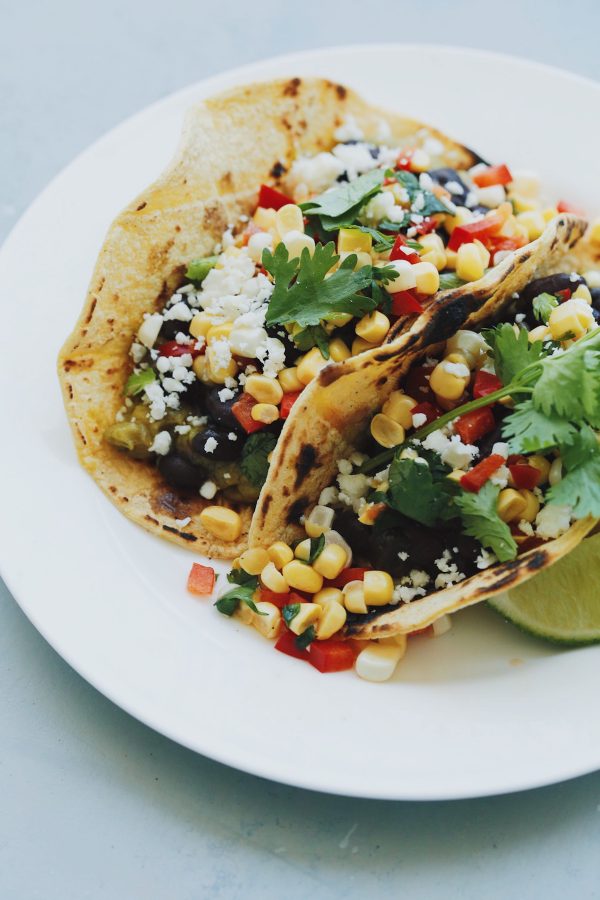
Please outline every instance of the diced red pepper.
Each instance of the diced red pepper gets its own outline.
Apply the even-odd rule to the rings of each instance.
[[[409,247],[407,239],[401,234],[399,233],[396,237],[390,253],[389,261],[400,260],[405,260],[411,263],[418,263],[420,259],[419,253],[415,250]]]
[[[174,340],[163,343],[158,349],[159,355],[166,357],[180,357],[184,355],[189,354],[195,357],[205,352],[205,345],[200,350],[195,348],[195,344],[179,344]]]
[[[236,402],[231,406],[231,411],[247,434],[250,434],[266,427],[264,423],[256,421],[252,418],[251,413],[252,408],[256,405],[257,401],[249,394],[244,392]]]
[[[541,477],[541,472],[533,466],[523,463],[517,463],[508,466],[510,472],[515,486],[519,490],[523,489],[532,490],[538,485]]]
[[[289,392],[284,394],[280,404],[280,418],[285,419],[288,417],[293,406],[303,391],[298,391],[296,392]]]
[[[425,235],[435,230],[438,224],[435,219],[429,217],[425,217],[422,222],[415,225],[415,229],[418,235]]]
[[[292,632],[288,630],[284,630],[278,638],[274,646],[276,650],[290,656],[301,660],[310,661],[308,650],[299,648],[296,644],[296,635]]]
[[[250,238],[255,234],[261,233],[265,230],[257,225],[251,220],[246,226],[242,235],[242,245],[245,246],[248,244]]]
[[[568,287],[564,289],[556,292],[556,296],[560,297],[560,302],[565,302],[571,298],[571,291]]]
[[[260,600],[263,601],[272,603],[280,609],[291,602],[289,592],[281,593],[277,593],[262,586],[260,588]]]
[[[507,237],[500,235],[491,235],[482,242],[491,254],[502,251],[511,251],[522,248],[527,242],[525,235],[519,235],[512,237]]]
[[[512,182],[512,176],[509,170],[505,164],[490,166],[485,169],[478,172],[473,176],[474,183],[479,187],[485,187],[497,185],[504,185]]]
[[[505,458],[499,454],[492,454],[462,476],[460,482],[461,486],[466,490],[473,492],[478,492],[489,479],[505,462]]]
[[[489,395],[502,387],[502,382],[497,376],[491,373],[480,370],[476,374],[473,386],[473,398],[476,399]]]
[[[411,167],[412,163],[412,157],[414,153],[414,149],[410,148],[401,151],[396,161],[395,168],[399,170],[409,171]]]
[[[424,365],[422,366],[415,366],[411,368],[404,382],[403,389],[406,394],[414,399],[418,402],[425,401],[434,401],[434,395],[429,385],[429,379],[434,368],[434,365]]]
[[[442,415],[442,411],[435,404],[425,401],[412,408],[411,413],[413,417],[416,415],[421,414],[426,416],[426,420],[425,424],[427,425],[434,421]]]
[[[341,640],[329,639],[322,641],[315,641],[310,645],[308,657],[308,661],[317,669],[322,673],[336,672],[350,669],[354,664],[355,656],[355,652],[352,646],[347,642]]]
[[[205,566],[194,562],[188,576],[187,584],[187,588],[190,593],[200,596],[207,596],[213,593],[215,581],[215,570],[211,567]]]
[[[448,246],[450,250],[457,251],[463,243],[470,243],[477,239],[483,242],[488,238],[496,234],[501,228],[504,223],[504,217],[498,213],[490,213],[481,219],[461,225],[457,225],[454,229],[449,239]]]
[[[557,203],[556,209],[560,213],[570,213],[578,215],[585,215],[585,213],[578,207],[574,205],[567,201],[561,200]]]
[[[362,567],[346,568],[334,579],[328,582],[330,586],[337,588],[341,590],[347,584],[352,581],[363,581],[365,572],[370,571],[370,567],[360,568]]]
[[[271,208],[277,210],[288,204],[293,204],[293,200],[274,188],[264,184],[263,183],[260,187],[258,199],[258,207]]]
[[[454,426],[455,430],[459,435],[463,443],[469,444],[473,444],[494,429],[495,425],[495,419],[492,411],[490,407],[483,407],[483,408],[472,411],[459,417]]]
[[[401,316],[419,314],[423,311],[423,306],[412,291],[400,291],[395,293],[391,294],[392,301],[391,306],[392,313],[397,316]]]

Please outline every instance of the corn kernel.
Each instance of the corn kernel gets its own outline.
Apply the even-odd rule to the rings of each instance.
[[[344,596],[342,591],[339,589],[331,587],[327,587],[322,589],[314,595],[313,602],[317,603],[323,607],[324,607],[331,603],[343,604],[343,600]]]
[[[517,214],[530,211],[539,211],[539,204],[535,199],[525,196],[521,193],[511,191],[509,198],[511,201]]]
[[[388,572],[379,570],[371,570],[364,573],[364,593],[365,601],[368,606],[381,606],[390,603],[393,597],[394,585],[393,579]]]
[[[385,504],[381,503],[372,503],[372,502],[364,505],[360,514],[358,517],[358,521],[362,524],[370,526],[374,525],[377,519],[385,507]],[[382,484],[379,489],[383,490],[385,489]]]
[[[530,343],[537,341],[543,341],[550,338],[551,336],[550,328],[546,325],[541,325],[532,329],[528,334],[528,339]]]
[[[291,368],[282,369],[278,374],[278,381],[282,389],[283,393],[297,392],[302,390],[304,388],[304,384],[297,378],[297,367],[289,367]]]
[[[457,252],[456,273],[458,277],[468,282],[476,281],[483,277],[485,268],[479,249],[474,243],[464,243],[459,248]]]
[[[329,342],[328,347],[331,359],[336,362],[340,362],[346,360],[351,356],[351,352],[345,342],[339,338],[335,338]]]
[[[310,539],[307,538],[296,545],[294,552],[294,556],[299,559],[307,562],[310,557]]]
[[[518,224],[523,225],[527,231],[529,241],[532,241],[541,236],[546,226],[545,220],[541,212],[531,211],[518,213],[516,217]]]
[[[269,208],[258,207],[253,216],[254,223],[259,227],[267,231],[276,227],[276,210]]]
[[[569,299],[553,309],[550,315],[548,324],[554,340],[563,340],[567,334],[576,340],[582,337],[595,322],[592,311],[584,301]]]
[[[481,334],[470,330],[459,330],[446,342],[446,352],[450,354],[455,352],[462,353],[466,360],[469,368],[475,368],[481,361],[485,359],[489,348]]]
[[[591,221],[587,234],[587,238],[589,242],[596,246],[600,246],[600,218]]]
[[[394,673],[397,665],[404,654],[406,645],[371,643],[359,653],[355,663],[355,670],[358,676],[365,680],[372,682],[382,682],[390,679]]]
[[[466,224],[472,221],[473,217],[472,211],[465,207],[459,207],[456,208],[454,215],[447,215],[444,220],[444,226],[448,234],[451,234],[457,226]]]
[[[562,479],[562,461],[560,457],[556,457],[551,464],[548,474],[548,481],[551,486],[558,484]]]
[[[328,361],[323,356],[318,347],[314,347],[307,352],[297,366],[296,374],[299,381],[304,385],[306,385],[315,378]]]
[[[534,492],[524,489],[519,491],[519,493],[525,502],[525,506],[520,515],[520,519],[531,523],[535,520],[540,508],[540,503]]]
[[[356,356],[360,354],[369,350],[373,349],[379,345],[371,343],[362,338],[358,337],[353,340],[351,351],[352,356]]]
[[[272,639],[276,638],[280,630],[282,622],[282,617],[280,611],[276,605],[267,601],[257,601],[256,606],[258,614],[254,613],[251,623],[256,630],[268,639]]]
[[[480,240],[474,239],[473,243],[477,248],[479,252],[484,268],[488,266],[490,262],[490,253]]]
[[[331,637],[343,627],[346,621],[347,616],[346,609],[339,603],[334,602],[322,607],[322,612],[317,624],[316,633],[317,640],[325,640]]]
[[[371,255],[362,251],[357,252],[353,250],[353,254],[344,251],[339,254],[340,258],[340,264],[351,255],[356,255],[356,260],[353,271],[356,271],[366,266],[371,266],[373,261]]]
[[[251,410],[251,416],[253,420],[265,424],[271,424],[279,419],[279,408],[273,404],[267,403],[256,403]]]
[[[392,419],[406,429],[412,427],[412,410],[417,404],[415,400],[411,397],[398,390],[391,393],[388,399],[384,404],[382,408],[382,413]]]
[[[587,284],[590,289],[600,288],[600,270],[587,270],[583,275]]]
[[[254,611],[245,603],[239,603],[234,613],[235,617],[240,620],[243,624],[248,625],[252,625],[255,617]]]
[[[356,325],[355,330],[356,334],[361,338],[373,344],[381,343],[389,331],[391,323],[387,316],[378,310],[367,314],[360,319]]]
[[[433,370],[430,376],[429,385],[436,395],[444,400],[457,400],[463,393],[470,379],[470,372],[467,367],[459,363],[454,363],[443,360]]]
[[[261,581],[265,588],[274,592],[284,594],[288,592],[289,586],[287,581],[280,571],[279,572],[271,560],[264,567],[260,574]]]
[[[456,270],[457,260],[457,252],[446,248],[446,265],[445,267],[451,270]]]
[[[268,548],[267,552],[270,559],[274,564],[277,569],[281,570],[285,564],[291,561],[294,557],[294,553],[289,545],[282,541],[277,541]]]
[[[439,272],[437,268],[433,263],[426,261],[413,264],[412,268],[416,281],[416,289],[421,293],[427,295],[432,295],[436,293],[439,288]]]
[[[291,620],[288,625],[289,629],[297,635],[301,634],[309,627],[318,621],[323,613],[323,609],[320,605],[313,603],[302,603],[298,612]]]
[[[541,185],[540,178],[536,173],[525,170],[511,170],[512,177],[511,190],[526,198],[535,198],[539,194]]]
[[[312,538],[316,538],[330,530],[333,523],[335,513],[332,508],[324,505],[316,505],[308,516],[305,521],[305,529],[308,536]]]
[[[337,246],[338,254],[345,252],[355,253],[362,252],[370,254],[372,247],[372,238],[370,234],[356,229],[340,228],[338,235],[338,242]]]
[[[322,551],[313,564],[314,570],[325,578],[330,579],[336,578],[346,566],[347,562],[347,555],[344,549],[338,545],[334,544],[329,544],[324,547]]]
[[[283,567],[283,574],[290,587],[312,594],[316,593],[323,587],[323,576],[314,570],[314,568],[299,560],[293,560]]]
[[[462,352],[458,351],[454,351],[447,354],[444,359],[444,362],[449,363],[454,363],[460,365],[464,367],[469,368],[469,364],[466,356]]]
[[[260,374],[252,374],[247,377],[244,387],[244,390],[260,403],[278,405],[283,397],[283,389],[277,380]]]
[[[497,509],[498,515],[502,521],[508,523],[522,518],[522,514],[527,506],[527,502],[523,496],[517,491],[511,488],[507,488],[500,491],[497,501]]]
[[[362,581],[355,580],[347,583],[343,589],[343,602],[345,607],[349,612],[362,614],[367,613],[368,609],[365,601],[364,592],[364,585]]]
[[[227,542],[231,542],[235,541],[240,537],[242,529],[242,520],[238,513],[233,510],[223,506],[213,505],[204,508],[200,513],[199,517],[201,525],[211,534]]]
[[[412,172],[427,172],[431,167],[431,158],[428,152],[421,148],[417,148],[412,154],[410,158],[410,168]]]
[[[285,243],[285,237],[291,232],[304,232],[304,220],[302,211],[299,206],[292,204],[286,204],[276,211],[275,218],[275,226],[281,238]]]
[[[197,378],[204,382],[209,382],[211,379],[208,362],[205,354],[196,357],[193,361],[192,368]]]
[[[394,269],[397,274],[394,279],[386,284],[386,290],[391,293],[414,289],[416,286],[416,275],[414,271],[414,266],[406,260],[398,260],[385,264]]]
[[[462,478],[465,473],[463,470],[458,469],[454,469],[445,477],[455,482],[460,483]]]
[[[371,434],[380,446],[387,448],[391,448],[403,443],[405,436],[405,430],[403,426],[387,415],[383,413],[378,413],[373,417],[370,427]]]
[[[244,551],[239,559],[240,567],[246,572],[251,575],[259,575],[270,560],[267,551],[261,548],[255,548]]]
[[[290,259],[295,259],[300,257],[303,250],[306,248],[312,257],[315,247],[315,243],[313,238],[298,230],[294,230],[287,233],[282,240],[288,252]]]
[[[352,314],[346,313],[339,313],[337,314],[330,314],[325,317],[325,321],[332,325],[336,328],[341,328],[350,322],[354,318]]]
[[[537,469],[540,473],[539,485],[543,485],[547,483],[551,465],[549,461],[543,456],[539,454],[535,454],[526,458],[527,464]]]
[[[188,326],[189,333],[195,338],[206,337],[207,333],[214,325],[213,319],[205,311],[194,315]]]
[[[232,356],[224,367],[220,361],[218,349],[216,351],[213,343],[207,350],[205,355],[207,360],[208,373],[212,381],[223,384],[227,378],[232,377],[237,374],[237,363]]]
[[[572,299],[579,299],[585,302],[590,305],[592,304],[592,296],[589,289],[588,285],[581,283],[577,288],[571,296]]]
[[[206,342],[209,344],[221,338],[229,336],[233,328],[233,322],[226,322],[220,324],[214,325],[209,329],[206,335]]]
[[[554,207],[549,207],[542,210],[542,215],[546,224],[551,221],[559,215],[558,210]]]

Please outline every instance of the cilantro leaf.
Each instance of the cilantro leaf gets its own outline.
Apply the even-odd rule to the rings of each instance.
[[[309,565],[313,563],[321,554],[325,546],[325,538],[324,534],[322,534],[316,538],[310,538],[310,550],[308,562]]]
[[[248,437],[243,447],[240,465],[242,472],[254,487],[261,488],[266,480],[269,467],[268,456],[276,446],[277,440],[276,436],[268,432],[258,432]]]
[[[415,174],[407,171],[399,170],[401,171],[391,171],[390,177],[394,177],[407,191],[414,212],[418,212],[419,215],[428,216],[437,213],[442,213],[454,215],[451,209],[430,191],[422,188],[419,180]]]
[[[148,368],[136,373],[132,373],[127,380],[124,393],[128,397],[140,394],[145,388],[156,380],[156,376],[154,371],[152,368]]]
[[[536,319],[544,324],[547,324],[551,313],[554,308],[558,306],[559,302],[556,296],[545,292],[534,298],[532,302],[533,312]]]
[[[467,282],[458,277],[455,272],[449,272],[447,273],[440,273],[439,290],[444,290],[455,289],[464,285]]]
[[[445,477],[451,470],[445,466],[439,458],[435,468],[426,461],[420,463],[413,459],[396,457],[391,464],[389,474],[389,486],[386,496],[386,502],[393,509],[426,526],[433,526],[437,521],[450,517],[450,506],[454,484]]]
[[[557,415],[575,422],[587,422],[596,428],[600,428],[600,329],[581,339],[564,352],[544,359],[541,374],[533,390],[533,399],[535,406],[547,415]]]
[[[373,196],[381,190],[381,186],[385,176],[383,169],[374,169],[350,181],[342,183],[338,186],[301,205],[301,207],[309,216],[314,215],[324,216],[332,218],[341,216],[364,204]]]
[[[232,616],[237,608],[239,603],[242,602],[249,606],[252,611],[259,615],[266,615],[258,609],[253,599],[254,594],[258,587],[258,576],[249,576],[244,572],[245,579],[237,583],[235,587],[229,591],[216,601],[215,605],[218,611],[227,616]],[[234,580],[230,577],[233,572],[228,575],[228,581]],[[244,570],[234,570],[238,578],[237,573]]]
[[[376,302],[371,298],[357,293],[370,286],[374,275],[373,267],[365,266],[355,272],[356,255],[351,253],[329,277],[324,277],[339,260],[334,243],[316,245],[312,258],[306,248],[302,252],[299,262],[290,263],[284,243],[280,243],[273,254],[268,250],[263,251],[263,265],[275,278],[275,287],[270,300],[266,320],[267,325],[282,324],[293,322],[305,327],[319,325],[321,320],[332,314],[345,313],[361,316],[375,308]],[[296,272],[296,281],[290,286],[291,279]]]
[[[504,385],[511,384],[526,366],[539,360],[543,352],[543,345],[542,341],[529,342],[527,329],[520,328],[518,338],[511,324],[505,322],[493,328],[482,330],[483,336],[491,348],[495,366],[496,372]]]
[[[546,496],[547,503],[571,507],[573,516],[578,519],[587,516],[600,517],[600,445],[593,430],[588,426],[584,426],[579,432],[572,436],[570,443],[562,449],[562,459],[567,471],[561,480],[549,489]]]
[[[300,610],[301,605],[298,601],[297,603],[287,604],[282,607],[282,615],[285,622],[289,627],[292,621],[297,614]]]
[[[316,639],[316,634],[315,627],[311,625],[295,638],[295,643],[297,648],[301,650],[306,650],[311,643]]]
[[[532,399],[521,401],[512,412],[502,422],[502,434],[509,442],[512,453],[516,454],[538,452],[568,442],[574,430],[574,425],[554,414],[547,415],[535,408]]]
[[[497,511],[497,498],[501,488],[489,481],[477,493],[462,491],[453,501],[460,511],[464,533],[476,539],[483,547],[491,550],[501,562],[513,559],[517,556],[517,546],[513,538],[508,525],[499,518]]]
[[[320,349],[321,353],[325,359],[330,359],[329,342],[329,336],[322,325],[316,325],[307,327],[293,336],[293,342],[298,349],[304,352],[316,346]]]
[[[251,575],[241,568],[233,568],[226,576],[228,581],[233,584],[242,585],[254,585],[254,588],[258,586],[257,576]]]
[[[196,284],[200,284],[205,278],[208,273],[216,264],[218,260],[218,256],[210,256],[194,260],[190,262],[186,271],[186,278],[192,281]]]

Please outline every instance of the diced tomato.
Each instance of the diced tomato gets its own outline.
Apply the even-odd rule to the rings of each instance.
[[[434,421],[442,415],[442,411],[435,404],[425,401],[412,408],[411,413],[412,417],[418,414],[426,415],[426,420],[425,424],[427,425]]]
[[[504,218],[501,214],[493,212],[478,220],[461,225],[457,225],[454,229],[449,239],[448,246],[450,250],[457,251],[463,243],[470,243],[477,239],[483,242],[489,237],[496,234],[500,229],[504,223]]]
[[[391,308],[392,313],[397,316],[402,316],[416,314],[420,314],[423,310],[423,306],[412,291],[401,291],[391,294],[392,301]]]
[[[571,291],[568,287],[564,289],[556,292],[556,296],[560,297],[560,302],[565,302],[571,298]]]
[[[538,485],[541,475],[540,471],[536,468],[525,463],[517,463],[508,466],[510,472],[515,486],[519,490],[523,489],[532,490]]]
[[[355,652],[352,646],[347,642],[341,640],[330,639],[322,641],[315,641],[310,645],[308,657],[309,662],[322,673],[336,672],[350,669],[354,664],[355,656]]]
[[[280,609],[284,606],[291,602],[289,592],[281,593],[277,593],[262,586],[260,588],[260,600],[263,601],[272,603]]]
[[[265,230],[257,225],[251,220],[246,226],[242,235],[242,245],[245,246],[247,245],[250,238],[255,234],[261,233]]]
[[[265,424],[254,420],[251,415],[251,411],[257,402],[250,394],[244,392],[236,402],[231,406],[231,411],[248,435],[265,427]]]
[[[280,418],[285,419],[288,417],[293,406],[303,391],[298,391],[296,392],[289,392],[284,394],[280,404]]]
[[[491,408],[488,406],[470,412],[464,415],[459,417],[454,426],[455,430],[459,435],[464,444],[473,444],[494,429],[495,425],[495,419]]]
[[[347,584],[352,581],[363,581],[365,572],[370,571],[370,567],[363,568],[355,567],[345,569],[334,579],[329,581],[329,586],[335,587],[341,590]]]
[[[504,185],[512,182],[512,176],[509,170],[505,164],[490,166],[485,169],[478,172],[473,176],[474,183],[479,187],[485,187],[497,185]]]
[[[585,215],[585,213],[578,207],[564,200],[560,200],[556,206],[558,213],[570,213],[578,215]]]
[[[502,387],[502,382],[497,376],[491,373],[480,370],[476,374],[473,386],[473,398],[476,399],[489,395]]]
[[[296,643],[296,635],[292,632],[288,630],[284,630],[278,638],[274,646],[276,650],[292,657],[310,662],[308,650],[299,648]]]
[[[416,263],[420,261],[419,253],[415,250],[408,247],[408,241],[400,232],[396,237],[390,253],[389,261],[400,260],[405,260],[411,263]]]
[[[158,349],[159,355],[166,357],[180,357],[184,355],[189,354],[195,357],[205,352],[205,345],[200,350],[195,348],[195,344],[180,344],[173,340],[163,343]]]
[[[422,222],[415,225],[415,229],[418,235],[425,235],[435,230],[437,226],[437,223],[435,219],[429,217],[425,217]]]
[[[403,389],[406,394],[414,399],[418,402],[425,401],[433,401],[434,395],[429,385],[429,379],[434,368],[433,365],[413,366],[404,382]]]
[[[277,210],[288,204],[293,204],[294,201],[279,191],[267,185],[263,184],[260,187],[257,205],[264,208],[272,208]]]
[[[194,563],[188,576],[187,584],[187,588],[190,593],[200,596],[207,596],[213,593],[215,581],[215,572],[213,568],[196,563]]]
[[[525,235],[520,235],[512,237],[507,237],[500,235],[491,235],[482,242],[491,254],[502,251],[511,251],[522,248],[527,242]]]
[[[414,149],[410,148],[401,151],[398,156],[396,161],[395,168],[398,170],[402,170],[406,171],[410,170],[412,162],[412,157],[414,153]]]
[[[492,454],[462,476],[460,482],[461,486],[466,490],[473,492],[478,492],[489,479],[505,462],[505,458],[499,454]]]

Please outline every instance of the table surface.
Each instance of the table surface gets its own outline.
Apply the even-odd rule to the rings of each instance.
[[[232,770],[183,749],[129,717],[84,682],[38,635],[0,582],[0,896],[11,900],[89,898],[178,898],[305,898],[310,892],[320,899],[407,896],[417,898],[600,898],[600,772],[554,787],[504,797],[451,803],[390,803],[331,797],[273,784]],[[600,10],[595,0],[490,3],[486,0],[432,0],[426,5],[380,0],[376,7],[350,0],[341,5],[307,0],[293,10],[274,0],[223,0],[216,9],[202,0],[112,0],[83,4],[73,0],[0,0],[0,239],[46,182],[95,138],[133,112],[180,87],[227,68],[285,52],[327,45],[391,39],[454,44],[506,52],[562,66],[600,80],[597,40]],[[468,85],[459,85],[456,92],[468,97]]]

